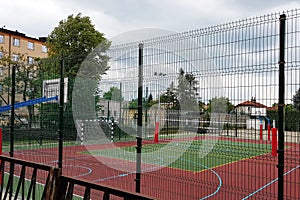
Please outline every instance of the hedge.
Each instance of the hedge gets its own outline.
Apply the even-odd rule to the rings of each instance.
[[[300,111],[294,110],[290,110],[285,112],[285,130],[288,131],[300,131]],[[276,126],[278,126],[278,111],[267,111],[267,116],[272,120],[270,121],[275,120],[276,122]]]

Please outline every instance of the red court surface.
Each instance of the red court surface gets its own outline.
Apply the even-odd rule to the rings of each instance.
[[[198,172],[187,171],[185,170],[166,167],[156,170],[148,172],[146,171],[142,172],[141,185],[141,193],[159,199],[277,199],[277,157],[272,156],[270,151],[270,153],[231,163]],[[111,163],[115,163],[117,165],[131,162],[118,159],[91,156],[91,155],[80,153],[87,150],[86,146],[71,146],[64,147],[63,166],[63,174],[86,180],[93,182],[107,185],[130,191],[135,191],[135,173],[120,171],[110,168],[99,161],[106,159]],[[300,144],[290,143],[285,152],[285,190],[285,199],[300,199],[300,167],[299,158]],[[58,150],[54,148],[47,148],[43,149],[15,151],[15,157],[23,159],[55,166],[58,156],[50,154]],[[105,144],[88,146],[88,150],[95,149],[112,148],[112,144]],[[135,142],[119,143],[120,146],[135,145]],[[143,164],[147,167],[152,168],[158,166]],[[78,189],[78,195],[82,194]],[[136,163],[132,163],[133,168]]]

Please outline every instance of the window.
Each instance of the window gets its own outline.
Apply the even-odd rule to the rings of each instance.
[[[28,64],[34,64],[34,58],[29,56],[27,59],[28,59]]]
[[[34,43],[32,42],[28,42],[28,49],[33,50],[34,48]]]
[[[0,51],[0,59],[4,58],[3,57],[3,53],[4,52]]]
[[[0,43],[4,43],[4,35],[0,35]]]
[[[12,57],[12,61],[13,61],[17,62],[19,59],[19,55],[15,54],[13,54]]]
[[[13,46],[20,46],[20,39],[18,38],[13,38]]]
[[[43,53],[47,53],[48,51],[47,46],[43,45],[42,46],[42,51]]]
[[[3,67],[0,67],[0,76],[3,76]]]

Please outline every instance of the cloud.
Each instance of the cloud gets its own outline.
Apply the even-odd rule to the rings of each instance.
[[[41,36],[47,36],[55,25],[59,22],[60,14],[62,12],[61,8],[56,5],[55,2],[47,0],[43,1],[37,1],[31,0],[23,1],[13,0],[15,1],[10,1],[6,3],[2,2],[1,7],[0,21],[1,25],[6,25],[6,28],[14,30],[18,30],[21,32],[25,32],[27,35],[36,37]]]
[[[263,11],[276,8],[277,7],[281,7],[281,11],[287,8],[286,5],[297,4],[299,5],[299,1],[297,0],[285,0],[284,2],[280,0],[263,1],[259,0],[247,1],[249,0],[226,0],[227,2],[233,9],[238,10],[252,12],[258,12],[263,10]]]
[[[41,1],[29,0],[25,1],[19,0],[13,0],[9,1],[5,1],[1,3],[0,21],[0,26],[4,25],[12,30],[17,29],[30,35],[41,36],[46,36],[53,30],[60,20],[66,19],[68,15],[73,14],[81,13],[85,16],[89,16],[97,29],[108,37],[111,37],[120,33],[136,29],[148,27],[153,27],[167,29],[181,32],[239,20],[242,19],[295,8],[300,7],[300,2],[295,0],[287,0],[283,2],[279,0],[269,1],[254,0],[250,1],[242,0],[204,0],[143,0],[112,0],[108,1],[102,0],[66,0],[62,1],[56,0],[45,0]]]

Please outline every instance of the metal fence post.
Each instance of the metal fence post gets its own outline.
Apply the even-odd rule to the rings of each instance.
[[[14,157],[14,133],[15,109],[15,102],[16,84],[16,65],[13,65],[12,68],[12,76],[11,85],[12,83],[11,90],[11,109],[10,128],[10,151],[9,153],[10,157]],[[14,168],[14,164],[12,163],[10,163],[10,175],[9,175],[11,180],[9,185],[10,189],[9,194],[9,199],[12,199],[13,191],[14,179],[13,181]]]
[[[12,67],[12,71],[11,88],[11,114],[10,123],[10,151],[9,153],[12,158],[14,155],[14,130],[15,112],[15,102],[16,84],[16,65],[13,65]]]
[[[63,112],[65,111],[63,110],[64,104],[64,63],[64,58],[61,59],[60,68],[60,89],[59,106],[59,126],[58,130],[59,138],[59,149],[58,166],[61,170],[62,168],[63,150],[63,135],[64,117]]]
[[[120,81],[119,85],[120,89],[120,93],[119,106],[119,118],[118,122],[119,120],[118,124],[119,122],[118,126],[118,130],[119,140],[121,139],[121,131],[120,127],[121,123],[122,116],[121,118],[122,106],[122,84]]]
[[[279,64],[279,92],[278,113],[278,151],[277,149],[278,155],[278,166],[277,164],[278,170],[278,199],[283,199],[284,193],[284,120],[285,120],[284,116],[284,112],[285,84],[285,73],[284,69],[285,65],[285,26],[286,16],[287,15],[284,14],[280,15],[280,46],[279,59],[280,57]]]
[[[142,106],[143,96],[143,44],[139,44],[138,59],[139,68],[138,75],[138,111],[137,130],[137,135],[136,140],[137,138],[136,154],[137,152],[136,159],[136,192],[140,192],[141,171],[141,159],[142,139],[142,130],[143,110]]]

